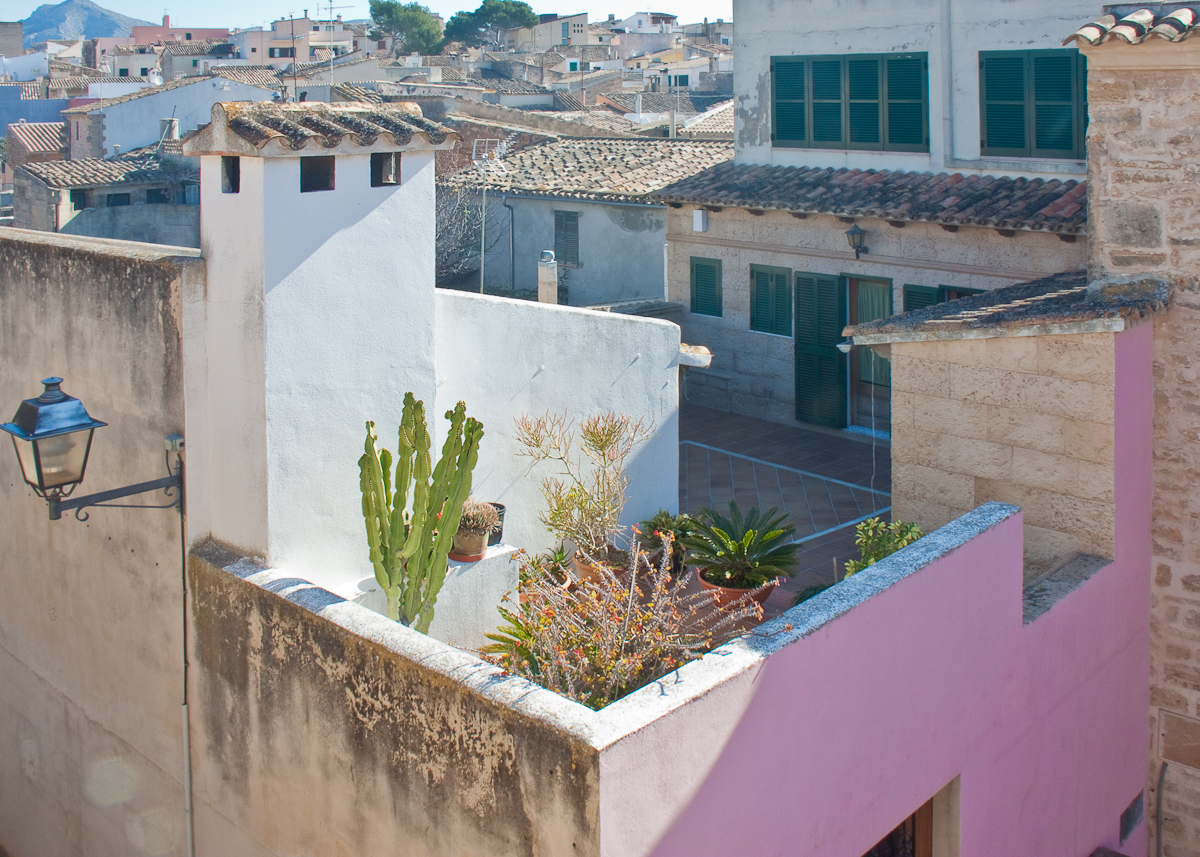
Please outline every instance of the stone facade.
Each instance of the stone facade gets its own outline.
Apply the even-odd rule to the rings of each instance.
[[[1027,336],[892,343],[892,401],[893,517],[918,522],[927,533],[988,501],[1003,501],[1023,507],[1027,583],[1079,553],[1113,557],[1114,522],[1113,449],[1114,344],[1111,332],[1052,336]]]
[[[1185,733],[1200,726],[1200,494],[1197,490],[1200,456],[1197,430],[1196,345],[1200,340],[1200,287],[1195,278],[1200,255],[1200,150],[1196,133],[1200,104],[1195,94],[1200,78],[1200,46],[1191,41],[1175,44],[1155,39],[1140,45],[1109,44],[1083,48],[1088,57],[1090,223],[1094,225],[1089,272],[1095,277],[1154,274],[1174,283],[1177,290],[1167,313],[1155,321],[1153,561],[1152,578],[1151,735],[1148,807],[1154,807],[1161,761],[1168,760],[1163,799],[1163,854],[1178,857],[1200,852],[1200,762],[1167,749],[1190,741]]]
[[[869,253],[856,260],[844,234],[848,226],[835,216],[811,215],[801,220],[786,212],[768,211],[757,214],[729,207],[709,213],[707,232],[693,232],[693,205],[667,209],[668,299],[684,304],[681,320],[684,342],[708,346],[714,355],[712,369],[688,371],[686,395],[688,400],[720,409],[785,423],[795,422],[795,348],[793,338],[749,330],[750,265],[785,267],[793,271],[891,281],[895,313],[903,310],[903,286],[909,285],[987,290],[1083,267],[1085,251],[1083,242],[1064,242],[1056,234],[1019,231],[1007,237],[992,229],[963,226],[950,233],[937,224],[909,222],[898,228],[878,219],[859,218],[859,225],[868,232]],[[690,256],[721,260],[723,316],[715,317],[690,313]]]

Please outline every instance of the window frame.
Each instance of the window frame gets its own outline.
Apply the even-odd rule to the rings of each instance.
[[[336,190],[336,156],[309,156],[300,158],[300,193],[328,192]],[[317,169],[327,167],[327,172],[323,169]]]
[[[220,166],[221,174],[221,193],[226,194],[240,194],[240,156],[221,156]]]
[[[371,153],[371,187],[395,187],[401,185],[402,154],[397,152],[379,152]]]
[[[1044,160],[1084,160],[1087,123],[1086,60],[1077,48],[994,51],[979,51],[979,84],[980,157],[1026,158]],[[1074,54],[1074,61],[1071,68],[1073,143],[1071,150],[1041,148],[1037,147],[1037,114],[1039,101],[1037,97],[1036,62],[1039,58],[1058,57]],[[988,145],[988,103],[1017,103],[1011,99],[988,99],[986,63],[990,60],[1013,59],[1020,56],[1024,63],[1024,97],[1022,102],[1025,144],[1022,148]]]
[[[712,318],[723,318],[723,279],[722,260],[718,259],[692,256],[689,260],[689,313],[696,315],[700,315]],[[713,267],[715,279],[714,288],[714,299],[717,311],[712,313],[697,309],[696,292],[696,271],[698,263],[704,265]]]
[[[927,52],[896,52],[849,54],[771,56],[770,61],[771,91],[771,146],[778,149],[828,149],[848,151],[901,152],[926,153],[930,152],[930,127],[929,68]],[[920,106],[922,143],[892,142],[891,105],[912,104],[915,99],[891,94],[893,83],[888,63],[914,61],[921,62]],[[852,141],[851,109],[854,104],[877,104],[878,141]],[[814,89],[813,62],[823,64],[839,63],[839,93],[837,97],[817,97]],[[852,96],[850,64],[876,62],[876,84],[874,97]],[[839,139],[816,139],[814,121],[820,105],[839,105],[841,129]],[[779,108],[781,104],[801,105],[804,137],[780,137],[779,132]],[[783,96],[779,94],[780,71],[783,66],[801,67],[803,94]]]
[[[553,213],[554,217],[554,245],[555,259],[561,267],[568,267],[577,268],[582,267],[579,237],[579,226],[580,212],[554,209]],[[568,254],[566,250],[569,242],[566,225],[573,221],[575,234],[573,258],[567,258]],[[562,218],[562,231],[560,237],[560,218]]]
[[[749,300],[749,331],[776,336],[791,338],[793,334],[793,324],[792,320],[794,300],[792,290],[792,269],[751,263],[750,267]],[[769,278],[768,287],[771,293],[768,298],[770,309],[767,319],[760,318],[758,307],[759,273]],[[778,295],[779,277],[783,278],[784,296]],[[785,310],[782,319],[780,315],[781,306]]]

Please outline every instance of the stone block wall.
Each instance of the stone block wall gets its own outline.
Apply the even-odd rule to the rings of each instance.
[[[987,501],[1000,501],[1021,506],[1024,512],[1026,580],[1035,579],[1078,552],[1111,557],[1114,537],[1113,451],[1114,437],[1114,345],[1112,333],[1057,335],[896,343],[891,346],[893,394],[892,399],[893,517],[918,523],[929,532]]]
[[[1155,275],[1174,283],[1175,293],[1168,312],[1154,321],[1154,434],[1153,553],[1151,619],[1151,737],[1147,807],[1155,807],[1160,762],[1168,760],[1163,798],[1163,853],[1167,856],[1200,854],[1200,758],[1187,759],[1171,749],[1190,744],[1200,724],[1200,485],[1200,449],[1197,346],[1200,342],[1200,142],[1200,98],[1200,51],[1191,41],[1175,44],[1156,39],[1137,46],[1109,44],[1085,49],[1089,68],[1089,223],[1094,224],[1089,269],[1093,277]]]

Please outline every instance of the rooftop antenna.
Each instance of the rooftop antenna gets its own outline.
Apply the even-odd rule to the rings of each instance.
[[[332,45],[332,37],[330,40],[330,47],[326,48],[330,51],[329,62],[329,69],[330,75],[329,88],[330,86],[328,101],[332,103],[333,78],[334,56]],[[351,6],[333,6],[333,0],[329,0],[329,17],[331,33],[334,19],[333,12],[335,8],[340,9],[344,9],[355,8]],[[318,15],[321,7],[318,4]]]
[[[486,249],[486,198],[488,174],[506,175],[506,170],[503,163],[500,159],[505,149],[503,141],[499,139],[475,139],[472,145],[472,161],[480,173],[482,185],[481,216],[480,267],[480,276],[479,293],[484,294],[485,257]]]

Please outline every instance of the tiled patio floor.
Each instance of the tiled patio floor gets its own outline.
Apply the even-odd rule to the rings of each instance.
[[[846,560],[858,555],[854,545],[854,523],[876,514],[887,519],[890,506],[890,450],[887,442],[773,423],[683,403],[680,428],[680,509],[692,514],[709,505],[723,512],[732,498],[745,510],[756,506],[764,510],[775,507],[786,513],[802,546],[797,574],[769,601],[769,606],[781,610],[790,605],[791,594],[817,582],[831,582]]]

